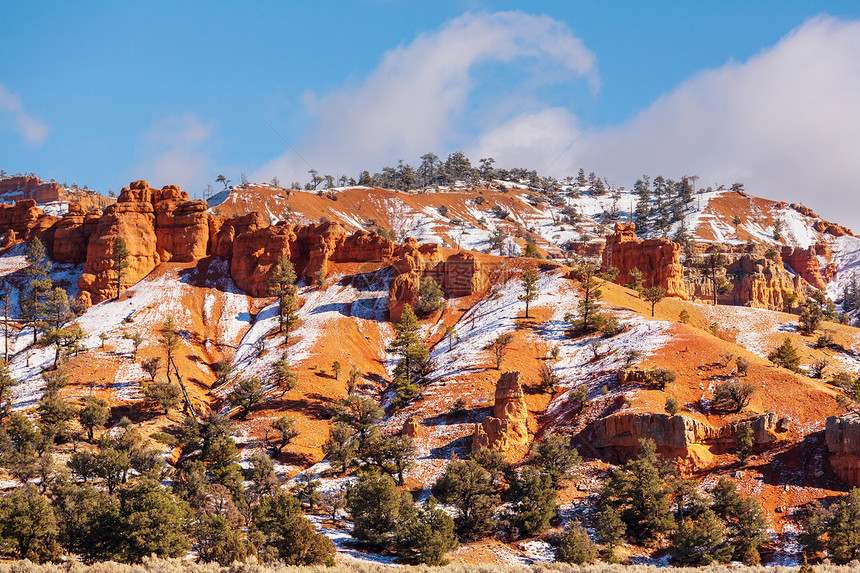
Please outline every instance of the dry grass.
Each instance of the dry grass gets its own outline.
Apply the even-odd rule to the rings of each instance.
[[[768,566],[745,567],[738,565],[714,565],[697,568],[681,568],[638,565],[629,566],[598,563],[593,565],[579,566],[560,563],[539,563],[532,566],[503,566],[492,564],[468,564],[439,567],[421,566],[391,566],[366,563],[342,564],[331,567],[318,566],[296,567],[277,564],[257,564],[252,562],[225,566],[214,564],[190,564],[177,559],[162,559],[150,558],[137,565],[129,565],[113,563],[100,563],[88,566],[75,562],[39,565],[26,561],[0,563],[0,573],[324,573],[550,573],[760,573],[781,573],[798,572],[800,567]],[[821,564],[814,566],[815,573],[847,573],[860,571],[860,562],[854,560],[851,564],[840,566]]]

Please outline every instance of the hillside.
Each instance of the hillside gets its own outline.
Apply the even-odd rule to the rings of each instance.
[[[698,192],[672,223],[660,229],[658,208],[643,220],[652,228],[640,237],[625,221],[635,216],[636,193],[619,189],[596,196],[569,181],[552,190],[532,188],[525,182],[494,180],[477,184],[404,192],[359,186],[312,192],[262,185],[231,188],[203,204],[172,185],[154,190],[144,181],[133,182],[102,214],[84,205],[47,209],[28,199],[0,210],[0,274],[11,287],[10,373],[17,382],[11,408],[34,418],[55,360],[55,346],[33,345],[33,329],[16,308],[31,279],[27,242],[39,237],[53,262],[49,277],[81,306],[74,321],[87,333],[65,367],[70,381],[60,394],[67,399],[102,396],[110,407],[109,432],[126,415],[175,472],[182,469],[180,404],[165,414],[142,393],[150,375],[141,367],[147,358],[164,357],[162,325],[171,317],[179,337],[173,357],[190,404],[202,420],[217,412],[234,420],[241,467],[256,453],[268,453],[272,422],[285,415],[293,417],[297,436],[276,456],[275,472],[287,484],[318,475],[325,493],[357,479],[337,473],[324,453],[332,422],[331,406],[349,395],[349,371],[357,370],[355,395],[371,397],[386,409],[378,426],[382,436],[408,435],[415,441],[414,465],[405,471],[404,487],[423,501],[452,459],[468,459],[476,443],[488,443],[516,465],[524,461],[532,443],[560,434],[583,458],[578,478],[561,482],[558,525],[588,518],[609,469],[634,456],[640,438],[653,438],[660,453],[706,492],[725,476],[763,505],[768,529],[761,556],[773,564],[802,562],[798,540],[807,504],[843,494],[857,479],[860,451],[834,450],[827,417],[844,414],[843,389],[826,379],[860,375],[860,330],[850,325],[854,311],[842,301],[860,260],[860,238],[804,208],[727,190]],[[405,305],[418,303],[422,281],[431,277],[447,292],[442,306],[420,320],[420,340],[429,347],[429,361],[418,394],[399,404],[393,384],[398,358],[390,346]],[[487,536],[448,554],[453,563],[528,563],[553,557],[541,535],[501,540]],[[568,314],[576,314],[584,295],[583,261],[615,268],[619,274],[601,276],[599,313],[618,324],[616,330],[572,335]],[[355,543],[344,514],[333,522],[319,511],[309,511],[309,519],[338,546],[338,560],[392,561],[392,555]],[[285,256],[298,273],[294,320],[286,341],[279,324],[279,303],[267,281]],[[750,402],[730,413],[714,404],[715,386],[736,376],[740,357],[750,364],[740,379],[756,386]],[[810,336],[797,328],[801,307],[818,289],[836,301],[835,313]],[[226,399],[243,379],[259,378],[263,396],[246,415]],[[715,250],[724,252],[726,290],[711,304],[715,286],[696,263]],[[617,554],[647,563],[660,563],[667,548],[622,542]],[[768,361],[768,355],[787,338],[799,350],[801,369],[794,372]],[[633,268],[640,270],[644,286],[664,288],[670,295],[652,305],[628,285]],[[283,356],[296,375],[295,387],[281,392],[271,372]],[[752,458],[739,463],[736,453],[738,434],[746,422],[754,429]],[[118,290],[112,264],[118,237],[130,250]],[[59,466],[78,448],[98,449],[77,439],[59,443],[53,457]],[[536,269],[538,276],[528,318],[522,294],[525,269]],[[670,369],[676,376],[661,389],[646,376],[655,367]],[[490,346],[506,332],[512,336],[498,366]],[[501,400],[523,409],[494,426]],[[519,372],[517,386],[500,392],[502,373]],[[549,388],[541,384],[541,372],[550,367],[559,380]],[[236,366],[236,376],[219,381],[223,360]],[[670,395],[680,403],[676,416],[664,414]],[[813,379],[810,367],[822,360],[825,373]],[[13,489],[18,483],[7,473],[2,486]],[[827,333],[827,345],[815,344],[818,335]],[[577,389],[585,395],[580,403],[570,397]],[[154,379],[167,378],[163,362]]]

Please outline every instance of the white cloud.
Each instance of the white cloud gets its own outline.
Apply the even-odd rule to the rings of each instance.
[[[28,144],[41,145],[45,140],[49,130],[48,126],[26,112],[19,96],[9,91],[4,85],[0,83],[0,132],[9,129],[18,133]]]
[[[607,176],[618,184],[631,184],[639,175],[660,173],[675,177],[685,174],[701,175],[701,185],[742,181],[750,193],[775,199],[805,203],[825,217],[860,229],[860,213],[855,207],[860,180],[860,21],[846,21],[821,16],[803,24],[772,47],[742,63],[733,63],[695,75],[626,123],[584,136],[557,169],[568,174],[580,166]]]
[[[139,150],[142,158],[130,175],[131,179],[145,178],[154,186],[161,186],[169,184],[178,185],[192,196],[200,190],[201,182],[210,180],[215,167],[208,148],[212,133],[211,127],[203,123],[192,112],[181,116],[170,117],[157,122],[146,132],[139,136]]]
[[[313,134],[297,146],[308,161],[323,172],[352,172],[360,168],[374,168],[401,158],[412,160],[429,151],[439,152],[462,136],[462,120],[477,86],[473,77],[476,67],[487,64],[517,65],[528,61],[530,79],[512,86],[512,91],[530,91],[539,86],[578,77],[585,78],[593,91],[599,86],[594,57],[564,24],[545,16],[528,15],[521,12],[467,13],[449,22],[434,33],[420,35],[409,43],[385,53],[377,68],[357,86],[347,86],[321,97],[308,95],[305,102],[317,121]],[[306,179],[307,165],[290,150],[255,173],[256,180],[278,175],[282,180]],[[491,128],[500,118],[484,118]],[[504,99],[504,94],[498,94],[497,99]],[[522,92],[515,95],[522,100]]]

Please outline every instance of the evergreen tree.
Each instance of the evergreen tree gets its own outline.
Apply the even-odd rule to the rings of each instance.
[[[519,531],[528,535],[534,535],[544,531],[549,528],[550,522],[557,514],[557,493],[551,476],[532,466],[526,466],[517,477],[512,485],[512,503],[510,515],[511,522],[515,524]]]
[[[648,219],[650,212],[651,191],[650,186],[650,178],[646,175],[644,175],[634,183],[634,191],[638,196],[634,216],[634,220],[637,230],[640,235],[644,235],[648,233],[649,229]]]
[[[36,487],[28,484],[0,498],[0,537],[13,543],[15,557],[40,562],[57,557],[58,551],[50,546],[55,543],[54,538],[59,532],[54,512],[47,497],[39,493]]]
[[[253,520],[253,529],[261,539],[260,555],[265,560],[278,560],[288,565],[334,565],[335,546],[328,537],[317,532],[311,523],[301,515],[300,505],[297,499],[285,491],[279,490],[276,495],[264,497],[254,511]]]
[[[775,364],[795,372],[799,372],[800,368],[800,356],[797,349],[794,345],[789,337],[786,337],[782,343],[773,351],[768,355],[768,359]]]
[[[418,386],[425,373],[429,358],[429,350],[420,337],[420,326],[417,318],[410,305],[405,305],[401,318],[395,326],[395,337],[387,350],[398,355],[400,359],[395,369],[393,386],[399,403],[403,403],[409,400],[417,394]]]
[[[298,318],[294,310],[295,305],[296,281],[296,276],[293,264],[285,254],[278,261],[267,280],[269,287],[269,294],[278,298],[279,324],[279,332],[284,333],[286,345],[289,340],[289,331]]]
[[[611,477],[600,491],[598,505],[600,511],[612,508],[617,511],[625,525],[628,534],[641,541],[656,540],[675,528],[675,524],[671,510],[671,490],[666,482],[668,471],[657,456],[655,443],[649,439],[641,439],[638,457],[612,471]]]
[[[656,304],[663,300],[667,292],[662,287],[654,286],[643,290],[642,293],[643,298],[651,304],[652,317],[654,317]]]
[[[570,446],[569,439],[557,434],[549,434],[544,437],[543,441],[534,443],[530,451],[530,462],[549,476],[556,487],[560,480],[570,477],[572,472],[583,461],[576,450]]]
[[[94,432],[96,428],[103,428],[109,417],[110,411],[107,403],[104,399],[94,396],[86,396],[81,399],[81,407],[78,413],[78,418],[81,425],[87,432],[88,441],[92,442],[94,437]]]
[[[474,461],[453,460],[448,465],[444,473],[434,486],[434,492],[443,503],[454,506],[457,511],[455,522],[460,539],[464,541],[477,539],[492,528],[492,518],[499,501],[490,473]]]
[[[556,553],[556,557],[557,561],[565,562],[580,565],[591,563],[595,561],[598,554],[596,546],[592,543],[585,528],[580,524],[575,522],[570,525],[561,538]]]
[[[122,284],[123,272],[130,264],[129,258],[130,253],[125,241],[121,236],[118,236],[113,243],[112,258],[113,269],[116,274],[116,297],[118,298],[122,292]]]
[[[52,266],[42,242],[36,236],[28,244],[26,258],[29,265],[25,270],[26,282],[20,299],[21,313],[25,322],[33,326],[33,343],[35,344],[37,340],[38,323],[43,319],[42,306],[44,300],[53,285],[52,280],[48,277]]]
[[[529,303],[538,298],[537,286],[537,282],[539,278],[538,272],[535,268],[530,266],[523,271],[521,278],[521,285],[524,293],[517,298],[526,303],[525,318],[530,318],[529,313]]]
[[[410,520],[414,511],[414,503],[410,494],[406,492],[401,493],[390,476],[371,472],[361,475],[347,493],[346,508],[353,521],[353,535],[358,539],[385,548],[392,549],[396,547],[396,532],[400,524]]]
[[[398,551],[401,555],[407,556],[411,554],[415,555],[420,562],[429,565],[445,565],[444,554],[458,547],[457,538],[454,533],[454,522],[447,512],[437,507],[437,503],[434,497],[430,496],[422,505],[410,511],[407,519],[399,524],[395,534],[397,539],[396,543]]]
[[[121,560],[129,562],[138,562],[151,555],[176,558],[186,555],[191,546],[183,533],[183,524],[188,512],[187,504],[171,494],[157,481],[148,477],[141,477],[120,488],[119,496],[120,508],[120,519],[116,532],[120,539],[119,555]]]
[[[589,263],[585,263],[580,266],[579,270],[582,295],[578,305],[578,314],[568,313],[564,318],[571,323],[574,332],[581,333],[587,333],[599,329],[602,325],[605,319],[600,315],[598,302],[602,295],[596,275],[598,270],[596,265]]]
[[[254,406],[262,402],[265,394],[263,385],[259,378],[253,377],[248,378],[241,378],[237,383],[234,389],[226,397],[231,406],[241,408],[240,417],[244,419],[249,415]]]
[[[445,303],[444,293],[438,283],[431,277],[426,277],[420,280],[419,290],[414,311],[418,317],[425,317],[443,308]]]

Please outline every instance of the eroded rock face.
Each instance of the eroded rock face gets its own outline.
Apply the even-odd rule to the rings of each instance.
[[[829,461],[836,475],[847,484],[853,486],[860,486],[860,418],[844,416],[831,416],[826,419],[825,438],[829,454]]]
[[[206,257],[209,245],[209,225],[206,202],[202,200],[190,201],[188,195],[175,186],[166,186],[162,190],[153,192],[153,201],[155,212],[157,251],[161,261],[191,262]]]
[[[520,372],[507,372],[502,374],[496,384],[493,416],[485,417],[481,424],[476,424],[473,436],[472,451],[488,449],[505,453],[518,446],[524,446],[528,444],[529,439],[527,422],[528,418],[528,412],[524,399],[523,391],[518,379]]]
[[[390,319],[395,322],[399,320],[406,304],[414,306],[417,299],[421,280],[426,277],[433,278],[442,288],[448,297],[460,297],[482,292],[490,286],[487,272],[473,253],[461,251],[444,258],[441,250],[437,244],[418,245],[416,241],[411,238],[396,248],[394,254],[397,258],[392,266],[396,274],[389,286],[388,306]]]
[[[257,297],[263,297],[268,296],[268,287],[267,278],[277,264],[278,260],[284,256],[291,257],[290,245],[296,238],[291,226],[280,224],[272,227],[266,227],[242,233],[235,237],[232,244],[232,256],[230,266],[231,275],[237,286],[252,296]]]
[[[812,286],[818,289],[826,289],[826,284],[822,275],[820,266],[816,251],[812,246],[806,249],[800,248],[796,248],[784,246],[781,254],[783,261]]]
[[[157,238],[155,230],[155,214],[152,202],[152,192],[145,181],[136,181],[128,188],[123,188],[118,202],[106,208],[89,240],[84,271],[79,280],[80,298],[86,304],[96,304],[118,295],[112,258],[114,245],[117,238],[122,237],[129,251],[128,266],[124,271],[120,291],[133,285],[152,271],[161,262],[157,250]]]
[[[716,446],[729,447],[734,445],[737,433],[744,421],[736,422],[718,427],[682,414],[671,416],[661,413],[633,413],[621,412],[595,421],[591,426],[588,435],[589,442],[611,460],[619,460],[634,455],[638,448],[639,439],[651,438],[660,450],[668,456],[678,459],[691,471],[708,467],[697,465],[712,459],[701,446],[710,447]],[[766,445],[776,441],[778,428],[784,432],[790,424],[786,421],[780,422],[775,414],[768,412],[750,421],[754,445]]]
[[[53,259],[58,262],[71,263],[84,263],[87,258],[87,251],[90,238],[97,228],[102,213],[95,211],[87,213],[79,203],[71,203],[68,211],[55,226],[53,249]]]
[[[629,281],[629,272],[634,268],[638,268],[642,273],[642,280],[645,287],[659,286],[666,290],[666,295],[685,299],[687,295],[683,279],[683,268],[680,263],[680,245],[665,238],[641,240],[636,237],[634,223],[615,223],[615,233],[606,236],[606,243],[602,256],[603,266],[607,268],[614,267],[619,271],[615,282],[626,285]]]
[[[800,276],[791,274],[785,270],[780,253],[767,246],[751,246],[743,245],[733,252],[721,252],[728,262],[722,274],[731,286],[731,290],[717,295],[718,304],[740,305],[777,310],[784,310],[786,306],[786,298],[792,296],[801,301],[806,295],[806,285]],[[686,283],[689,298],[709,301],[713,300],[713,283],[693,265],[689,265]],[[715,250],[712,245],[702,254]]]

